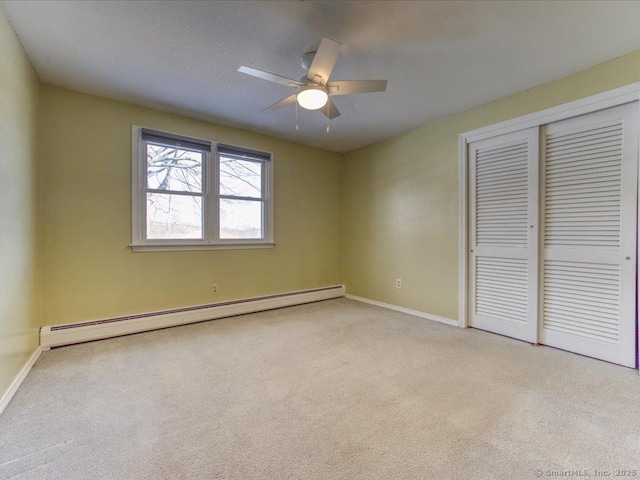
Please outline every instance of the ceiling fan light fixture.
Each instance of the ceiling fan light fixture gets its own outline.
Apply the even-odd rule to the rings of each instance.
[[[328,93],[326,88],[320,85],[308,85],[300,88],[300,89],[297,95],[297,102],[302,107],[309,110],[316,110],[326,106],[328,99]]]

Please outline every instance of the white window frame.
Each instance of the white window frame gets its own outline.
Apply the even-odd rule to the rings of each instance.
[[[274,161],[273,154],[269,152],[262,152],[232,145],[218,143],[208,140],[132,125],[132,241],[130,245],[133,252],[202,250],[245,249],[271,248],[275,245],[273,226],[273,179]],[[203,152],[203,239],[146,239],[146,144],[142,137],[142,129],[152,130],[155,135],[210,144],[211,152]],[[263,239],[219,239],[219,202],[221,197],[219,190],[219,161],[218,146],[226,147],[249,153],[254,152],[260,156],[268,156],[268,160],[262,162],[262,195],[261,199],[251,198],[250,200],[263,202]],[[223,194],[222,198],[235,198]],[[240,199],[244,197],[234,197]]]

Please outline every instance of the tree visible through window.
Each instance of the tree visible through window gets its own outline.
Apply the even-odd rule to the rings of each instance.
[[[134,175],[142,174],[137,183],[142,185],[134,193],[134,220],[134,246],[155,245],[197,245],[201,244],[222,245],[267,243],[272,242],[270,192],[271,158],[269,154],[218,144],[213,151],[209,142],[140,129],[140,153]]]
[[[203,239],[203,152],[182,149],[147,142],[147,239],[154,239]]]
[[[263,238],[263,214],[262,183],[264,162],[247,160],[235,158],[229,154],[221,153],[219,163],[220,177],[220,238],[224,239],[245,238]]]

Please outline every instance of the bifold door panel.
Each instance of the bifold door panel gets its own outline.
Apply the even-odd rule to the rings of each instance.
[[[633,103],[546,125],[544,137],[544,232],[541,343],[629,366],[635,366],[636,233],[638,136],[638,106]]]
[[[636,365],[636,261],[638,166],[638,104],[636,102],[469,144],[470,258],[470,326],[535,343],[540,343],[632,367]]]
[[[471,224],[471,305],[472,309],[471,326],[533,342],[536,337],[537,307],[535,290],[537,286],[537,246],[535,225],[538,217],[538,137],[537,128],[470,144],[472,213]]]

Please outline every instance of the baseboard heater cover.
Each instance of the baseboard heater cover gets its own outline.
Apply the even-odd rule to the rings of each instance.
[[[43,349],[102,339],[198,322],[274,309],[337,298],[345,297],[345,289],[343,285],[298,291],[215,303],[126,316],[42,327],[40,331],[40,342]]]

